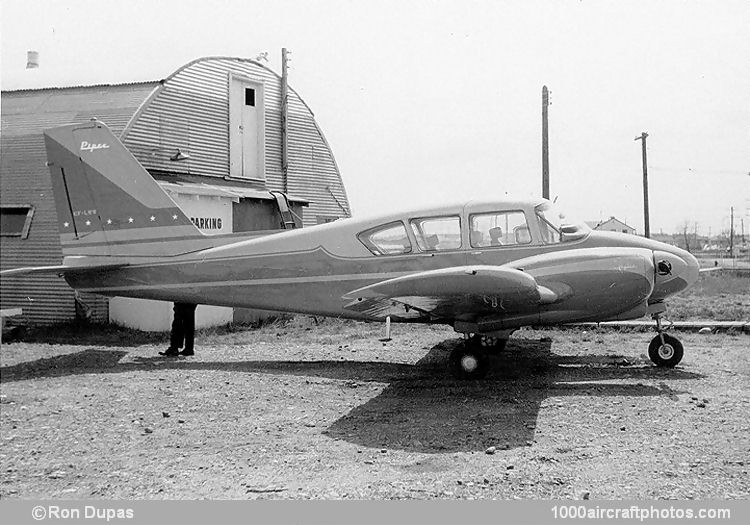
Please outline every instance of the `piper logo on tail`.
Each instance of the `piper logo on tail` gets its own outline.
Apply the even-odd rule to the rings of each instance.
[[[101,149],[108,149],[111,147],[107,144],[93,144],[86,141],[82,141],[81,144],[80,150],[83,151],[89,151],[93,152],[94,150]]]

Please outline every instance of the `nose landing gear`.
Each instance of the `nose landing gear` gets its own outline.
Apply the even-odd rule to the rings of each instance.
[[[660,367],[674,367],[680,362],[683,356],[683,345],[677,338],[664,333],[661,324],[661,314],[657,313],[652,316],[656,322],[656,326],[658,335],[652,339],[648,349],[649,357],[653,363]]]

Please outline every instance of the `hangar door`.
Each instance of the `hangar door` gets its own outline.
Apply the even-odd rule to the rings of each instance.
[[[264,165],[264,103],[263,84],[233,74],[230,78],[229,109],[229,119],[230,175],[234,177],[261,180],[265,180]]]

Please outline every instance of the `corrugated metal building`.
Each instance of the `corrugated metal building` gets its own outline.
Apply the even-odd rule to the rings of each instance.
[[[232,199],[233,231],[268,229],[274,221],[275,203],[269,191],[287,192],[293,208],[306,226],[329,221],[350,215],[347,195],[333,154],[309,107],[291,87],[288,93],[288,170],[285,178],[282,168],[282,103],[280,75],[253,60],[225,57],[209,57],[192,61],[163,80],[130,84],[64,87],[2,92],[2,133],[0,151],[0,201],[3,223],[0,251],[0,268],[61,264],[61,253],[57,221],[42,132],[50,127],[97,118],[106,123],[143,165],[179,203],[179,198],[215,196]],[[7,308],[23,307],[23,323],[46,324],[75,319],[76,301],[73,292],[61,278],[35,274],[3,280],[0,284],[0,307]],[[95,320],[108,320],[108,300],[100,297],[80,297]]]

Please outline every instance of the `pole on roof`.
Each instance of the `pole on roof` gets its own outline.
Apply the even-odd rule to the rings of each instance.
[[[282,66],[281,89],[281,121],[282,127],[281,131],[282,137],[282,185],[284,194],[288,192],[288,69],[289,53],[286,48],[282,48]]]
[[[548,117],[549,93],[546,84],[542,89],[542,197],[549,200],[549,159],[548,136]]]

